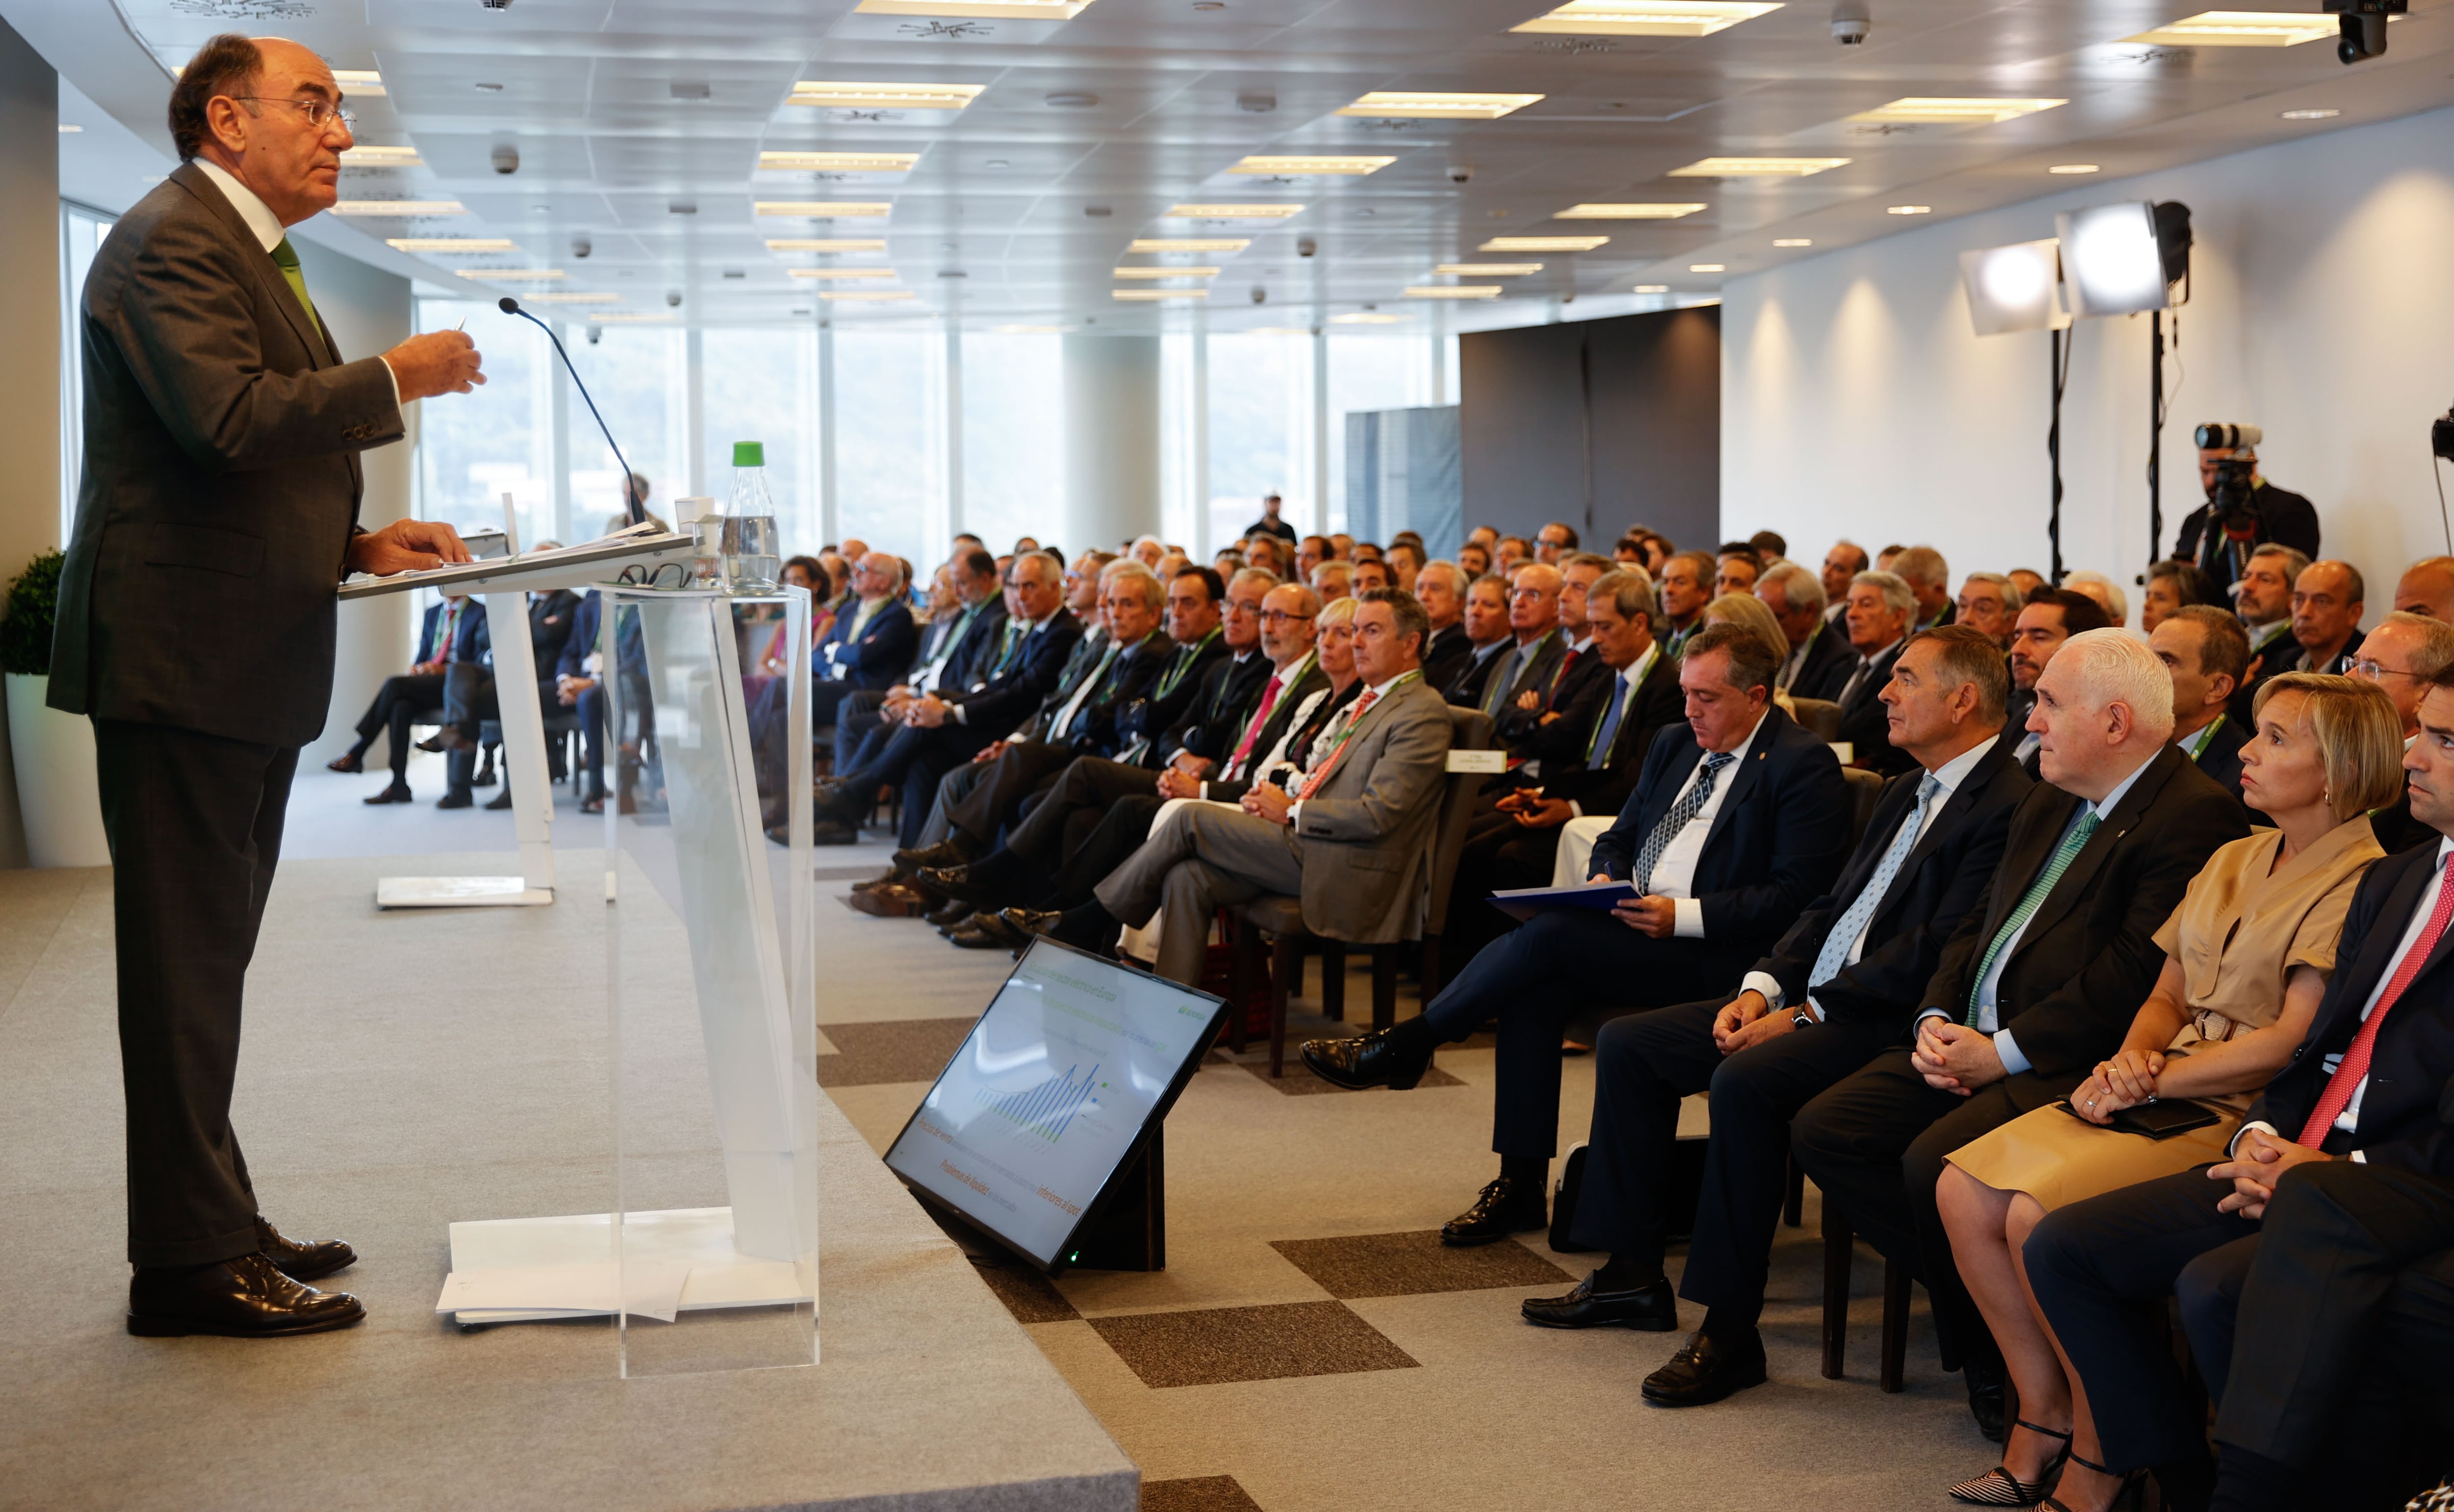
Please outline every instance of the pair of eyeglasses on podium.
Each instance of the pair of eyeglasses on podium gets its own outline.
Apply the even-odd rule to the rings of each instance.
[[[690,579],[689,570],[680,563],[665,563],[649,568],[636,564],[624,568],[616,578],[617,586],[677,590],[686,587]]]

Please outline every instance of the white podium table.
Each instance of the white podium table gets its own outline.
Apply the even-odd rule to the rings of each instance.
[[[533,650],[527,629],[527,594],[603,586],[634,567],[643,575],[672,564],[687,566],[694,549],[692,536],[668,533],[526,555],[513,555],[379,578],[361,578],[343,585],[338,595],[345,601],[430,588],[481,598],[493,628],[498,717],[503,734],[503,771],[512,798],[520,866],[517,876],[387,877],[379,880],[376,900],[379,908],[541,906],[554,901],[551,831],[553,805]]]

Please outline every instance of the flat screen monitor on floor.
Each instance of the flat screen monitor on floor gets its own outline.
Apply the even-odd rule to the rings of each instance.
[[[1140,1153],[1225,1020],[1224,1000],[1042,938],[1029,948],[885,1156],[888,1167],[915,1189],[1046,1269],[1071,1259],[1077,1233],[1097,1215],[1109,1187]]]

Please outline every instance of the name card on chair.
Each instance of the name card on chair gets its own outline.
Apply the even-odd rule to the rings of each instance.
[[[1497,775],[1507,771],[1507,753],[1503,750],[1453,750],[1447,754],[1446,772],[1453,775],[1460,774]]]
[[[1845,767],[1854,761],[1854,743],[1847,741],[1829,742],[1830,747],[1839,762]]]

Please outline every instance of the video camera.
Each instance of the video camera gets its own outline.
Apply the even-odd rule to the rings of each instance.
[[[2209,528],[2220,530],[2245,528],[2251,523],[2251,500],[2255,486],[2256,458],[2235,455],[2215,462],[2216,476],[2208,497]],[[2211,423],[2197,427],[2196,442],[2201,451],[2254,449],[2263,439],[2262,428],[2252,425]]]

